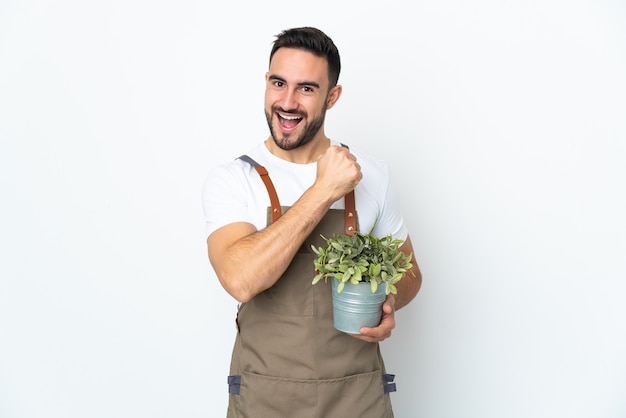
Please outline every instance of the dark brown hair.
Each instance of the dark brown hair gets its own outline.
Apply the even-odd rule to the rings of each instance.
[[[270,55],[270,63],[276,51],[281,47],[299,49],[307,51],[317,56],[326,58],[328,64],[329,88],[333,87],[337,84],[341,68],[340,58],[338,50],[331,38],[319,29],[311,27],[302,27],[284,30],[276,37]]]

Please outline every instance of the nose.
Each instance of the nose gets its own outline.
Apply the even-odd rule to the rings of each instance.
[[[281,94],[278,103],[283,110],[288,111],[292,111],[297,109],[298,105],[296,97],[296,91],[289,89],[285,89]]]

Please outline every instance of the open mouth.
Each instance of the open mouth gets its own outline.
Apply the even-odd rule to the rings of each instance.
[[[295,129],[298,124],[302,121],[303,117],[299,115],[293,115],[277,112],[278,121],[281,127],[282,128],[288,131]]]

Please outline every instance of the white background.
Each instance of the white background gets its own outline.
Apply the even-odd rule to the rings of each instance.
[[[235,302],[221,289],[206,259],[200,199],[201,185],[210,166],[236,157],[268,136],[263,114],[264,75],[274,34],[292,26],[315,25],[332,36],[342,53],[344,95],[326,117],[329,136],[389,160],[424,277],[423,289],[411,305],[397,313],[398,327],[383,347],[389,371],[397,373],[398,392],[391,395],[398,418],[626,418],[625,266],[626,244],[626,5],[621,1],[398,1],[238,2],[117,0],[101,1],[0,0],[0,418],[185,418],[225,416],[227,397],[226,378],[234,333]]]

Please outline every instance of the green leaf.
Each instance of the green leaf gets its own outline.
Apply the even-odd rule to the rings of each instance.
[[[344,288],[345,284],[344,282],[340,282],[337,288],[337,293],[341,293]]]
[[[319,282],[324,276],[324,274],[322,273],[320,273],[316,275],[312,281],[312,283],[313,285]]]
[[[314,284],[319,282],[323,278],[335,278],[344,284],[349,281],[354,283],[369,281],[371,289],[378,289],[382,283],[386,286],[385,290],[387,293],[397,291],[395,284],[402,278],[406,271],[410,271],[413,275],[411,260],[412,254],[407,255],[398,250],[399,246],[403,244],[402,240],[394,239],[391,234],[384,237],[376,237],[369,234],[357,233],[350,236],[343,234],[336,234],[331,238],[320,235],[326,243],[326,247],[311,247],[316,256],[313,264],[316,270],[316,275],[313,280]]]
[[[379,275],[381,273],[382,267],[380,263],[375,263],[377,264],[370,264],[369,274],[371,277],[375,277]]]
[[[388,283],[392,285],[400,281],[403,276],[403,274],[399,273],[397,274],[395,274]]]

